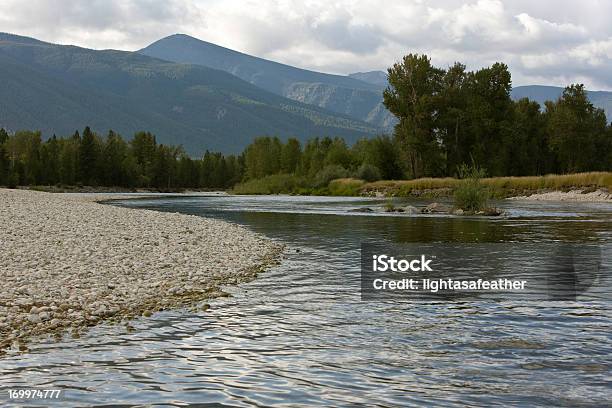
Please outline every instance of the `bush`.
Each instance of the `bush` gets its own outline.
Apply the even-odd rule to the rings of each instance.
[[[486,186],[482,185],[480,180],[485,174],[484,170],[474,165],[470,166],[463,165],[459,170],[459,174],[462,180],[459,183],[454,192],[454,203],[456,208],[471,212],[486,210],[489,197],[489,192]]]
[[[359,196],[361,188],[364,184],[364,181],[355,179],[345,178],[347,179],[336,179],[331,181],[328,186],[329,194],[335,196]]]
[[[368,182],[371,182],[379,180],[382,178],[380,169],[373,165],[367,163],[363,163],[358,169],[356,173],[356,178],[364,180]]]
[[[16,189],[19,183],[19,175],[15,172],[11,172],[8,177],[7,183],[7,187],[11,189]]]
[[[306,183],[303,178],[290,174],[276,174],[248,181],[235,185],[232,190],[232,193],[237,194],[287,194],[298,193],[306,187]]]
[[[337,165],[328,165],[322,169],[315,175],[314,182],[314,187],[326,187],[333,180],[348,177],[348,171],[344,167]]]

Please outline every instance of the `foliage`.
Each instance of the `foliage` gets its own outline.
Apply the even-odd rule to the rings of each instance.
[[[167,190],[189,188],[227,188],[241,180],[243,172],[240,158],[207,152],[201,160],[195,160],[187,156],[180,147],[168,146],[157,143],[154,135],[146,132],[138,132],[130,142],[126,142],[121,136],[111,130],[104,138],[86,127],[81,135],[78,131],[68,138],[58,138],[54,136],[43,143],[40,132],[20,131],[10,136],[1,128],[0,133],[0,184],[12,187],[20,185],[60,185],[73,186],[78,185],[123,187],[134,188],[141,187]]]
[[[348,177],[348,171],[341,166],[336,164],[331,164],[333,165],[328,165],[321,169],[315,176],[313,184],[314,187],[324,187],[328,186],[329,182],[335,179],[339,179]]]
[[[356,178],[369,182],[376,181],[381,179],[381,173],[378,167],[372,165],[368,163],[364,163],[356,170]]]
[[[463,165],[458,171],[461,179],[454,191],[454,202],[456,208],[471,212],[477,212],[485,209],[489,198],[489,193],[487,187],[480,182],[485,175],[485,171],[482,169],[474,165],[470,166]]]
[[[388,70],[389,87],[384,93],[384,104],[399,120],[394,135],[398,142],[406,174],[409,178],[457,176],[456,170],[463,164],[474,162],[493,176],[510,176],[539,175],[554,172],[580,172],[598,170],[604,171],[612,169],[612,131],[606,120],[603,110],[595,108],[589,101],[582,85],[569,85],[558,100],[546,102],[544,113],[538,103],[524,99],[515,102],[510,98],[511,78],[507,65],[499,63],[471,72],[466,71],[465,66],[458,63],[445,70],[433,67],[427,56],[410,54]]]
[[[356,196],[360,195],[361,188],[365,183],[363,180],[350,178],[345,178],[343,179],[336,179],[331,181],[328,186],[328,191],[330,195],[337,196]]]
[[[277,174],[273,175],[269,175],[262,178],[250,180],[236,185],[232,188],[232,193],[237,194],[270,194],[293,193],[299,193],[302,189],[306,187],[306,181],[301,177],[290,174]]]

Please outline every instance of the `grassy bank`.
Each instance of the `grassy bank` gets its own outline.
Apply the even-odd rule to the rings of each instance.
[[[453,178],[425,178],[410,180],[386,180],[370,182],[352,178],[346,178],[333,180],[325,187],[310,187],[305,179],[297,176],[286,174],[280,174],[250,181],[236,185],[232,191],[236,194],[292,194],[315,195],[358,196],[368,196],[379,195],[405,197],[438,197],[451,196],[462,180]],[[612,172],[590,172],[562,175],[554,175],[519,177],[504,177],[484,178],[479,181],[489,189],[492,198],[503,198],[552,191],[568,191],[574,189],[581,189],[585,191],[592,191],[603,188],[612,191]]]

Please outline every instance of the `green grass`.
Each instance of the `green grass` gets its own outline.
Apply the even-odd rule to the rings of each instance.
[[[483,170],[475,166],[470,167],[464,167],[462,170],[462,178],[458,183],[454,190],[454,202],[455,208],[470,212],[482,211],[486,209],[488,201],[490,195],[489,191],[490,187],[486,186],[482,183],[480,181],[485,174]]]

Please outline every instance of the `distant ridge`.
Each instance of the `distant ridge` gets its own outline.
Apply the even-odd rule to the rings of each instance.
[[[396,120],[382,105],[382,92],[385,86],[367,82],[348,76],[327,74],[294,67],[242,53],[182,34],[175,34],[159,40],[138,52],[142,54],[174,62],[196,64],[228,72],[263,89],[294,100],[321,107],[365,121],[384,130],[391,130]]]
[[[303,140],[316,136],[342,136],[350,142],[362,137],[376,134],[379,130],[370,124],[314,106],[301,103],[268,92],[225,72],[198,65],[179,64],[162,60],[137,53],[111,50],[97,50],[47,43],[32,38],[0,33],[0,124],[12,131],[20,129],[40,129],[47,137],[53,134],[67,135],[87,125],[102,133],[111,128],[129,138],[135,131],[146,130],[156,133],[160,143],[181,144],[192,155],[197,156],[207,149],[225,152],[239,152],[257,136],[268,134],[285,138],[294,136]]]
[[[360,72],[349,74],[349,78],[350,77],[372,84],[376,85],[382,88],[386,88],[388,84],[387,73],[383,71],[370,71],[368,72]]]

